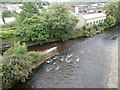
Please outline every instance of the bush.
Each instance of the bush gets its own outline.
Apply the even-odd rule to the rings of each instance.
[[[86,30],[90,32],[92,29],[91,27],[87,27]]]
[[[13,38],[14,36],[14,32],[15,34],[16,30],[8,30],[7,32],[7,29],[4,29],[4,31],[0,31],[0,38],[5,39]]]
[[[98,25],[98,26],[103,27],[104,27],[104,25],[101,21]]]
[[[30,58],[27,52],[27,48],[25,44],[21,45],[19,44],[21,43],[16,43],[18,44],[14,44],[14,46],[13,46],[5,52],[3,56],[3,60],[2,65],[3,63],[2,67],[3,79],[2,83],[3,81],[3,87],[6,88],[6,85],[8,87],[12,85],[15,82],[21,80],[19,81],[25,82],[25,79],[28,78],[29,72],[30,74],[31,68],[30,70],[31,62],[29,60]]]
[[[87,28],[85,25],[81,28],[84,30],[88,29]]]
[[[86,36],[89,36],[90,34],[90,32],[86,30],[81,30],[81,33]]]
[[[93,27],[97,32],[99,28],[98,26],[99,25],[93,24]]]
[[[104,26],[105,28],[109,28],[109,25],[105,22],[104,21]]]
[[[116,19],[114,17],[109,15],[108,17],[107,15],[105,22],[110,26],[108,27],[113,27],[116,23]]]
[[[13,22],[7,23],[1,26],[2,28],[6,28],[15,27],[17,26],[15,21]]]
[[[30,55],[30,60],[33,64],[34,63],[40,60],[41,58],[44,54],[45,53],[41,52],[29,51],[31,52],[28,52],[29,57]]]

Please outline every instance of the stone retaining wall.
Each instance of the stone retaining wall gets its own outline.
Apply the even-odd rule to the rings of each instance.
[[[48,49],[44,51],[44,55],[42,56],[41,60],[36,63],[32,65],[32,69],[34,69],[41,65],[42,64],[47,60],[57,55],[58,53],[57,47],[53,47],[53,48]]]

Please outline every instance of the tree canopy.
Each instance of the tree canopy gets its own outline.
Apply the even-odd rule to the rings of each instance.
[[[120,22],[120,0],[119,2],[115,2],[109,3],[106,7],[106,13],[108,17],[109,15],[114,17],[116,19],[116,23],[119,24]]]
[[[17,18],[18,24],[22,24],[21,23],[24,19],[29,18],[35,15],[35,14],[39,14],[39,11],[35,3],[33,2],[24,2],[23,4],[22,11],[18,14]]]
[[[11,11],[7,10],[8,11],[3,11],[2,14],[2,19],[4,23],[5,23],[5,22],[4,18],[11,17],[12,16]]]
[[[44,8],[40,14],[37,9],[35,13],[29,11],[29,7],[25,5],[27,5],[28,4],[24,4],[23,7],[24,8],[20,15],[23,19],[21,21],[20,34],[19,34],[22,39],[23,37],[23,40],[28,41],[41,41],[46,40],[51,38],[55,38],[58,39],[63,40],[67,39],[67,34],[71,32],[71,30],[74,30],[74,28],[78,21],[77,17],[72,15],[68,10],[69,7],[64,4],[60,3],[53,3],[52,5],[51,3],[50,9],[46,11]],[[34,5],[33,3],[32,5]],[[19,19],[21,19],[20,17]]]

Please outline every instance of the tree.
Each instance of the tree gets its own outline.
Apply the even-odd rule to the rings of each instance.
[[[119,2],[115,2],[109,3],[106,7],[106,12],[107,16],[112,16],[116,19],[116,23],[119,24],[120,22],[120,0]]]
[[[53,3],[50,7],[49,14],[48,23],[49,23],[48,25],[49,29],[49,33],[50,37],[58,38],[59,39],[63,40],[67,39],[67,34],[71,32],[73,29],[74,31],[74,28],[76,24],[78,21],[77,17],[76,17],[71,14],[70,13],[68,10],[69,8],[70,7],[62,3]]]
[[[21,24],[21,28],[20,33],[21,39],[22,37],[24,41],[38,41],[36,42],[40,41],[47,40],[49,36],[47,32],[48,30],[46,24],[47,26],[47,24],[44,19],[43,17],[35,16],[34,16],[30,18],[26,18]]]
[[[29,18],[36,14],[39,14],[39,11],[35,3],[33,2],[24,2],[23,4],[22,11],[18,14],[17,19],[18,24],[21,24],[24,19]]]
[[[3,18],[11,17],[12,15],[11,16],[11,11],[7,10],[8,11],[3,11],[2,14],[2,19],[5,24],[5,19]]]
[[[108,15],[105,21],[109,26],[109,27],[113,27],[116,23],[116,19],[112,16],[109,15],[109,17]]]
[[[46,40],[50,38],[56,38],[62,40],[66,40],[67,38],[68,33],[71,33],[72,30],[74,30],[75,26],[76,25],[78,21],[77,17],[72,15],[68,12],[68,8],[65,4],[59,3],[53,3],[50,7],[49,11],[44,10],[40,13],[39,14],[35,14],[29,17],[27,17],[22,21],[20,31],[19,29],[20,34],[19,34],[21,38],[23,38],[24,41],[36,41],[38,42]]]

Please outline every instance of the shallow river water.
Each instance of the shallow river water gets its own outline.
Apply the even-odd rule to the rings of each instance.
[[[26,83],[20,83],[16,85],[15,86],[15,87],[20,88],[107,88],[108,86],[108,82],[109,78],[108,75],[110,71],[111,58],[110,53],[111,48],[115,45],[118,45],[118,30],[120,29],[120,25],[105,31],[92,37],[86,38],[80,38],[73,40],[69,40],[64,42],[60,42],[47,44],[34,46],[29,48],[30,51],[34,50],[37,51],[42,51],[50,48],[56,46],[58,47],[58,50],[61,54],[47,61],[41,66],[35,70],[34,69],[34,73]]]

